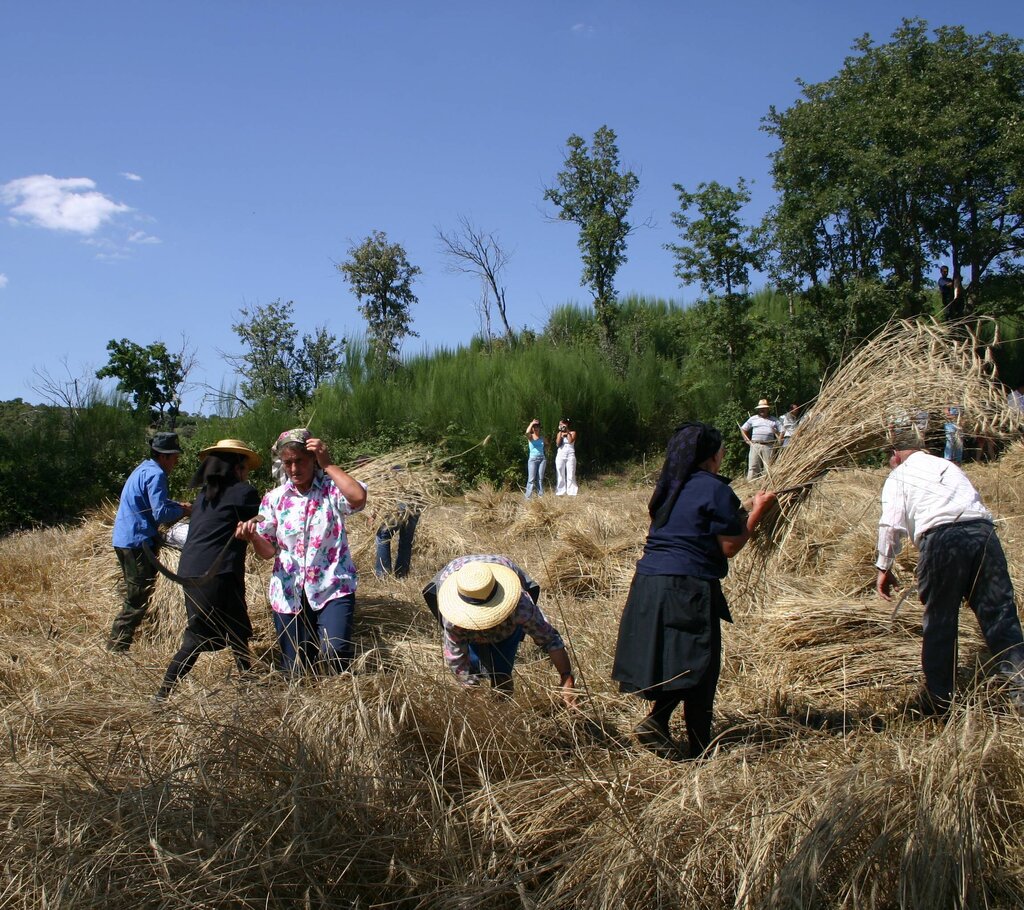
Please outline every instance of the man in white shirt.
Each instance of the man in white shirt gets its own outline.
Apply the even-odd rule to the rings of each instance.
[[[923,451],[919,441],[898,437],[890,463],[893,469],[882,488],[882,516],[879,525],[876,590],[883,599],[892,600],[891,588],[898,584],[891,568],[905,537],[910,536],[920,551],[917,573],[919,595],[924,606],[922,660],[925,684],[920,707],[927,713],[946,713],[954,692],[959,607],[965,598],[977,618],[998,673],[1008,678],[1014,704],[1024,707],[1024,641],[1006,561],[992,518],[973,485],[957,465]]]
[[[776,443],[781,441],[781,427],[779,421],[774,417],[769,416],[770,406],[766,399],[760,399],[755,411],[740,428],[745,443],[749,446],[747,479],[754,479],[766,471],[771,460]]]

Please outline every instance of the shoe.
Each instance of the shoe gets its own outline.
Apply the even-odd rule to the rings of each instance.
[[[943,717],[949,713],[951,702],[951,698],[935,695],[923,687],[918,695],[907,703],[907,710],[910,715],[918,718],[935,717]]]
[[[633,734],[640,745],[660,758],[672,761],[683,761],[685,756],[678,746],[673,740],[665,727],[649,716],[642,720],[634,727]]]

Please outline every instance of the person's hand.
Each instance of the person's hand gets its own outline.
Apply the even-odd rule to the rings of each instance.
[[[182,502],[178,504],[182,505],[183,512],[184,517],[190,517],[192,513],[192,504],[189,502]]]
[[[763,511],[776,502],[777,497],[775,492],[767,490],[761,490],[753,494],[752,501],[751,511]]]
[[[325,443],[320,438],[311,438],[306,441],[306,450],[315,456],[321,469],[325,469],[332,464],[332,462],[329,451]]]
[[[892,601],[891,588],[900,586],[899,581],[891,570],[879,570],[876,582],[876,590],[880,597],[887,601]]]
[[[246,521],[242,521],[237,524],[234,536],[237,539],[252,542],[257,535],[256,527],[259,520],[257,517]]]
[[[561,686],[561,696],[564,703],[568,708],[573,709],[577,707],[577,697],[575,691],[575,683],[573,674],[569,673],[562,679]]]

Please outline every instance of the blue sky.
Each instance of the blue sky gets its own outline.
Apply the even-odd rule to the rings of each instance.
[[[679,287],[665,243],[674,242],[675,184],[753,179],[752,221],[775,199],[767,169],[774,142],[758,128],[770,105],[786,108],[797,96],[796,78],[817,82],[836,73],[858,35],[885,41],[904,16],[1023,36],[1024,3],[1012,2],[747,2],[521,0],[517,3],[212,0],[167,2],[10,2],[0,5],[0,313],[7,340],[0,363],[0,397],[39,401],[37,369],[59,378],[88,376],[105,363],[107,340],[125,337],[144,345],[161,339],[174,351],[186,340],[199,357],[187,406],[198,409],[204,383],[216,387],[231,373],[219,353],[241,351],[231,328],[241,307],[293,299],[300,333],[324,325],[339,336],[363,331],[355,300],[335,268],[352,244],[381,229],[423,270],[414,285],[413,325],[422,337],[407,340],[405,350],[465,343],[478,328],[475,280],[447,272],[435,228],[452,229],[462,215],[495,234],[513,255],[505,276],[510,317],[517,326],[542,327],[550,310],[567,301],[585,302],[575,226],[554,221],[542,196],[558,171],[569,134],[589,136],[604,123],[616,131],[623,163],[641,177],[632,219],[638,225],[616,288],[691,303],[698,290]]]

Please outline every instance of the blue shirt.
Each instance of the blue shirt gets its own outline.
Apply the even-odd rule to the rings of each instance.
[[[636,567],[637,574],[646,575],[682,575],[708,579],[723,579],[728,572],[728,561],[717,540],[717,535],[734,536],[742,533],[744,522],[740,501],[725,478],[704,470],[697,470],[687,479],[665,524],[649,532],[643,554]]]
[[[113,546],[119,548],[140,548],[144,542],[153,542],[158,534],[158,524],[177,521],[183,514],[183,507],[170,499],[166,474],[156,461],[147,458],[131,474],[123,487],[113,528]]]

